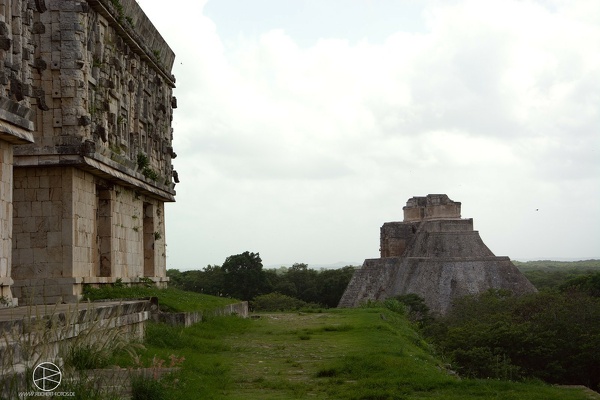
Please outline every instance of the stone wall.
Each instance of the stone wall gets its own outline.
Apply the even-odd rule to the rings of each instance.
[[[50,303],[77,300],[82,291],[82,284],[110,283],[125,278],[125,282],[134,282],[143,276],[154,278],[159,282],[166,282],[164,227],[164,215],[161,202],[137,193],[133,189],[110,184],[88,172],[79,169],[55,166],[40,168],[22,168],[15,170],[16,179],[14,193],[13,277],[15,293],[25,301]],[[152,260],[147,260],[144,256],[146,247],[152,252]],[[151,216],[145,216],[144,209],[153,211]]]
[[[159,322],[175,326],[183,326],[187,327],[200,322],[207,317],[235,315],[244,318],[248,318],[249,311],[248,306],[248,301],[231,304],[207,311],[185,312],[179,312],[175,313],[167,312],[158,312],[152,314],[152,318],[155,322]]]
[[[21,373],[41,362],[60,362],[60,357],[64,358],[70,347],[102,347],[102,343],[113,341],[142,341],[145,333],[145,323],[150,317],[151,302],[141,300],[125,300],[90,303],[62,304],[51,306],[39,306],[21,307],[0,310],[0,334],[2,338],[0,342],[0,383],[15,373]],[[1,385],[0,394],[7,389],[6,385]]]

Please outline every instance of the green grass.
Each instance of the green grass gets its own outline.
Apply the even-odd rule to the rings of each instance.
[[[580,390],[554,387],[537,382],[518,383],[505,381],[460,379],[433,355],[433,350],[411,327],[404,317],[385,309],[366,309],[332,310],[322,313],[287,313],[261,314],[259,319],[242,319],[235,317],[216,317],[188,328],[175,328],[157,324],[148,325],[145,358],[149,359],[156,356],[167,360],[171,354],[185,358],[177,383],[168,393],[169,398],[236,399],[457,399],[573,400],[589,398]]]
[[[205,311],[215,309],[230,304],[240,302],[235,299],[217,297],[194,292],[184,291],[179,289],[173,288],[160,289],[155,287],[135,286],[131,287],[118,287],[106,285],[98,289],[92,288],[86,288],[85,293],[85,298],[90,300],[135,298],[158,297],[159,301],[159,306],[162,311],[175,312]]]

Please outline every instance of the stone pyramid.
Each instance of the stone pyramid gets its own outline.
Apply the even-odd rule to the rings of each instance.
[[[444,315],[450,310],[453,300],[466,295],[476,294],[492,289],[505,289],[519,295],[538,291],[514,265],[508,257],[498,257],[485,245],[477,231],[473,230],[473,219],[461,219],[461,203],[452,201],[444,194],[430,194],[425,197],[414,197],[408,200],[404,209],[404,222],[385,222],[380,231],[380,246],[381,258],[365,260],[363,266],[355,272],[339,303],[339,307],[355,307],[369,300],[382,300],[392,296],[414,293],[424,298],[425,302],[433,313]]]

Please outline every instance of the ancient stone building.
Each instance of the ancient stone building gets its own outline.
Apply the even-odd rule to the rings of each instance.
[[[461,219],[461,203],[452,201],[445,194],[431,194],[425,197],[414,197],[408,200],[404,209],[404,222],[385,222],[380,231],[380,245],[381,259],[366,259],[362,268],[356,271],[339,303],[339,307],[354,307],[367,300],[379,300],[398,295],[413,293],[420,295],[433,312],[443,315],[449,311],[453,300],[462,296],[480,293],[492,288],[509,290],[516,294],[535,292],[535,288],[518,270],[507,257],[496,257],[482,240],[477,231],[473,230],[473,219]]]
[[[84,284],[151,281],[160,286],[166,285],[164,203],[174,201],[172,130],[172,110],[177,106],[172,91],[176,83],[171,71],[175,55],[134,0],[0,0],[0,58],[3,62],[0,74],[0,106],[2,163],[2,213],[2,247],[0,277],[3,288],[12,282],[12,296],[21,302],[48,303],[73,301],[79,298]],[[12,194],[4,171],[9,169],[12,158]],[[2,296],[11,297],[11,292],[3,289]],[[12,216],[12,232],[4,227],[9,225]]]

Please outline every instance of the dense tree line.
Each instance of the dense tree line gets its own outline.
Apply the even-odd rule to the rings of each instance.
[[[564,384],[581,384],[600,391],[600,271],[564,281],[557,290],[545,290],[540,293],[517,297],[505,291],[493,290],[477,296],[465,297],[456,302],[450,314],[443,318],[431,319],[419,318],[424,333],[437,347],[440,353],[448,359],[461,375],[481,378],[514,379],[537,378],[551,383]]]
[[[298,263],[289,268],[269,269],[264,269],[259,253],[246,252],[228,257],[222,266],[208,266],[202,270],[181,271],[173,269],[167,271],[171,285],[186,290],[199,292],[212,295],[230,297],[248,301],[253,301],[262,296],[276,293],[280,296],[270,296],[269,301],[277,298],[290,304],[300,305],[311,304],[326,307],[336,307],[344,291],[354,272],[354,267],[350,266],[333,270],[316,270],[308,268],[307,264]],[[281,296],[298,300],[301,302],[290,302]]]
[[[530,281],[538,290],[551,289],[558,289],[561,284],[570,279],[581,276],[584,276],[594,272],[600,272],[600,260],[588,260],[567,262],[565,261],[554,261],[543,260],[539,261],[530,261],[526,262],[512,261],[518,268]]]

